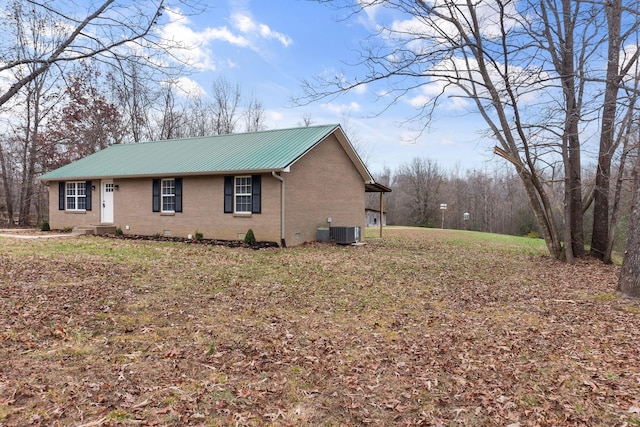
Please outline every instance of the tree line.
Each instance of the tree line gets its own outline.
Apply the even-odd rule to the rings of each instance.
[[[264,128],[264,110],[260,101],[243,93],[239,85],[220,77],[210,83],[210,96],[186,91],[181,83],[188,70],[188,65],[176,59],[175,53],[187,47],[161,37],[158,28],[162,25],[167,8],[179,7],[186,12],[200,13],[199,2],[188,0],[152,0],[133,5],[128,2],[104,0],[100,3],[14,1],[0,1],[0,19],[3,29],[0,42],[0,221],[23,226],[41,223],[46,217],[46,190],[35,182],[36,176],[114,144],[231,133],[239,131],[256,131]]]
[[[393,190],[384,196],[384,206],[388,225],[401,225],[477,231],[542,238],[535,214],[528,201],[528,197],[518,175],[505,162],[493,164],[491,168],[462,170],[458,167],[448,170],[442,167],[433,159],[417,157],[392,170],[387,168],[376,175],[376,181],[388,186]],[[619,193],[619,218],[612,245],[615,252],[619,254],[623,252],[629,224],[629,216],[632,204],[633,177],[631,171],[621,171],[624,175]],[[555,215],[558,221],[562,220],[563,204],[562,177],[550,175],[543,179],[548,188]],[[378,195],[368,195],[367,207],[376,211],[379,207]],[[593,208],[588,208],[584,216],[587,226],[593,222]],[[595,181],[595,176],[586,175],[585,180]],[[446,209],[441,209],[441,204],[446,204]]]
[[[256,131],[264,128],[264,111],[260,101],[243,96],[240,86],[221,77],[211,83],[211,98],[181,94],[179,86],[170,80],[155,85],[132,75],[117,74],[112,70],[105,73],[97,62],[86,60],[68,70],[42,73],[36,80],[27,84],[13,97],[11,105],[4,108],[1,120],[3,125],[0,134],[0,214],[5,220],[22,226],[40,224],[46,217],[46,190],[34,180],[39,175],[91,154],[113,144],[224,134],[242,131]]]

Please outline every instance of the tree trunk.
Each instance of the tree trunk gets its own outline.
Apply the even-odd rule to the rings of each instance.
[[[584,239],[581,184],[581,152],[578,123],[581,115],[581,106],[578,100],[576,82],[576,65],[574,59],[575,52],[574,39],[575,24],[571,0],[562,0],[562,18],[565,43],[559,48],[559,60],[556,64],[556,68],[561,72],[561,78],[565,101],[565,123],[563,139],[563,159],[565,171],[564,223],[565,251],[566,262],[573,264],[575,257],[584,257]],[[583,64],[579,63],[579,68],[583,68]]]
[[[571,230],[571,247],[573,256],[578,258],[585,256],[584,243],[584,229],[583,220],[582,197],[581,161],[580,148],[580,143],[578,135],[578,127],[576,122],[570,132],[569,141],[569,164],[567,168],[570,175],[566,183],[569,187],[567,195],[570,201],[568,223],[564,225]],[[564,246],[570,246],[566,242]]]
[[[7,212],[8,220],[9,224],[12,224],[13,220],[14,210],[13,191],[11,181],[12,181],[10,168],[8,160],[7,160],[3,149],[0,144],[0,174],[2,179],[2,183],[4,191],[5,200],[4,201]]]
[[[613,197],[613,204],[611,212],[611,216],[607,248],[602,259],[604,263],[612,263],[612,254],[615,238],[620,208],[620,203],[625,175],[625,170],[628,156],[633,147],[630,147],[630,142],[633,137],[634,127],[634,115],[636,98],[632,97],[627,113],[623,121],[623,125],[624,131],[621,135],[623,146],[619,162],[618,175],[616,180],[615,191]],[[640,78],[636,78],[635,85],[637,91]]]
[[[594,198],[594,215],[591,248],[591,255],[604,261],[609,240],[609,216],[610,204],[609,199],[610,185],[611,163],[614,152],[615,119],[617,108],[617,100],[620,76],[619,65],[621,39],[620,34],[622,7],[621,0],[614,0],[607,3],[606,10],[609,37],[608,48],[608,61],[599,151]]]
[[[502,148],[495,146],[494,153],[513,164],[523,184],[535,217],[550,254],[556,259],[562,259],[562,247],[560,235],[554,219],[551,204],[542,184],[538,179],[525,168],[519,158],[512,156]]]
[[[630,214],[627,240],[625,253],[617,289],[621,293],[626,296],[636,297],[640,297],[640,157],[638,157],[634,172],[634,183],[633,202],[632,209]]]

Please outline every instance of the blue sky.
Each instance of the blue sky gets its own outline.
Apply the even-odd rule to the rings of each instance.
[[[357,73],[357,69],[345,64],[357,61],[359,44],[369,35],[377,17],[364,15],[340,21],[340,12],[313,1],[303,0],[219,0],[210,5],[205,13],[187,17],[179,10],[169,10],[167,16],[170,21],[164,28],[165,35],[193,47],[184,53],[196,71],[182,79],[182,85],[194,92],[210,93],[212,82],[222,75],[229,82],[239,84],[244,96],[253,96],[264,105],[267,128],[281,128],[298,126],[306,115],[316,124],[342,123],[346,120],[346,132],[374,174],[387,166],[392,170],[416,157],[430,158],[449,171],[457,166],[463,169],[484,169],[496,163],[491,151],[492,142],[482,138],[478,131],[483,125],[476,115],[452,108],[443,107],[437,118],[427,130],[418,136],[417,126],[405,121],[416,114],[409,97],[390,107],[375,94],[384,88],[361,87],[345,95],[295,107],[291,99],[302,94],[301,81],[323,73],[336,73],[342,70],[348,75]]]

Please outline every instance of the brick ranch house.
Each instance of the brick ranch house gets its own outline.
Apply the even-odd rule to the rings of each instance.
[[[126,234],[187,237],[198,232],[205,238],[240,241],[251,228],[257,240],[277,242],[283,246],[293,246],[316,239],[318,228],[332,226],[364,227],[365,191],[386,192],[387,188],[376,183],[339,125],[327,125],[144,143],[114,145],[37,178],[49,186],[49,222],[52,229],[87,228],[97,232],[119,228]]]

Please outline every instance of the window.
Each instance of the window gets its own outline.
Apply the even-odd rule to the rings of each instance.
[[[173,213],[182,212],[182,178],[169,178],[165,179],[152,179],[152,212]]]
[[[87,189],[86,182],[66,182],[66,209],[72,211],[82,211],[86,210],[87,206],[86,201],[87,193]]]
[[[251,177],[246,176],[244,177],[235,177],[235,213],[251,213],[252,197],[252,186]]]
[[[250,176],[224,176],[224,213],[249,214],[261,213],[261,175],[254,175]]]
[[[162,212],[175,212],[176,203],[175,190],[175,179],[162,179]]]
[[[92,181],[67,182],[61,181],[58,184],[58,209],[62,211],[66,210],[80,212],[91,211],[92,199]]]

